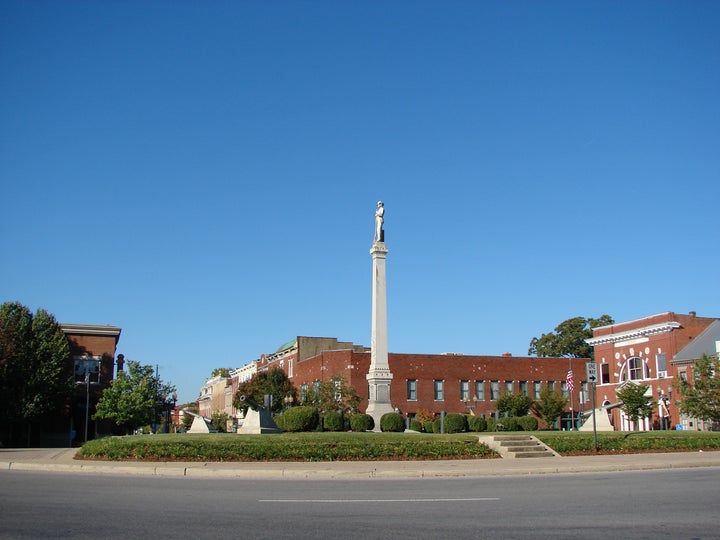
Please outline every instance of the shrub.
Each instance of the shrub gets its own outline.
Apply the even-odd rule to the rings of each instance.
[[[516,431],[520,430],[517,417],[502,417],[497,421],[504,426],[504,431]]]
[[[464,414],[456,413],[449,413],[445,415],[444,424],[444,431],[449,434],[454,433],[459,433],[467,430],[467,420]]]
[[[410,430],[421,432],[423,428],[421,424],[418,420],[412,419],[410,422]]]
[[[404,419],[400,413],[385,413],[381,418],[381,431],[386,432],[403,432],[405,429],[405,423]]]
[[[518,418],[518,423],[520,428],[524,431],[536,431],[538,428],[538,421],[536,417],[530,416],[524,416]]]
[[[487,427],[487,422],[485,418],[477,416],[471,416],[473,415],[467,417],[468,423],[468,430],[474,432],[482,432],[486,431]]]
[[[277,427],[282,431],[287,431],[285,425],[285,419],[284,414],[280,414],[275,416],[274,415],[273,419]]]
[[[429,426],[430,429],[431,430],[427,432],[437,433],[441,433],[441,420],[440,418],[436,418],[436,419],[432,421],[432,423],[427,426],[426,427],[426,431],[427,430]]]
[[[486,419],[486,430],[487,432],[491,432],[495,431],[496,423],[494,418],[491,417]]]
[[[332,411],[327,411],[322,415],[323,425],[324,430],[336,432],[343,431],[343,418],[341,414],[337,411],[331,410]]]
[[[373,430],[375,426],[374,423],[374,419],[370,415],[362,413],[355,413],[350,418],[350,427],[353,432],[361,432]]]
[[[319,415],[317,409],[312,406],[300,406],[287,409],[283,414],[284,430],[289,432],[310,431],[315,430],[319,423]]]

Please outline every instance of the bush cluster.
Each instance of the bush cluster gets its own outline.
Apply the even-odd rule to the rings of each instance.
[[[350,429],[354,432],[372,431],[375,427],[374,419],[370,415],[362,413],[355,413],[350,418]]]
[[[342,414],[337,411],[331,410],[332,411],[327,411],[322,414],[322,419],[323,429],[326,431],[339,432],[344,430],[344,420]]]
[[[386,432],[403,432],[405,429],[405,421],[402,415],[398,413],[385,413],[381,418],[381,431]]]
[[[292,407],[284,411],[284,413],[275,418],[276,423],[281,430],[291,432],[312,431],[316,429],[319,423],[319,414],[316,408],[312,406],[300,406],[296,407]]]
[[[495,419],[491,417],[487,418],[471,415],[467,415],[456,413],[449,413],[445,415],[444,424],[445,433],[478,432],[490,432],[495,431],[496,423]],[[496,422],[503,425],[497,429],[504,431],[536,431],[538,428],[538,420],[535,416],[508,417],[501,418]],[[428,433],[441,433],[441,421],[438,416],[432,420],[421,425],[418,420],[411,420],[411,429]]]

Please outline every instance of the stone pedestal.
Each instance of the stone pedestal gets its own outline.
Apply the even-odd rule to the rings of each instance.
[[[367,377],[369,388],[369,398],[366,413],[372,416],[375,422],[375,431],[380,431],[380,421],[383,414],[394,411],[390,399],[390,386],[393,376],[389,369],[388,356],[387,311],[386,286],[386,272],[385,267],[388,250],[383,241],[375,241],[370,252],[373,259],[372,319],[371,354],[371,361]]]
[[[275,423],[270,412],[263,408],[256,410],[252,408],[248,408],[242,425],[237,432],[239,434],[256,434],[279,433],[282,432]]]

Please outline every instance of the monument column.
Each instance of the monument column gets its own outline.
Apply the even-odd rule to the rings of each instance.
[[[370,252],[373,262],[372,313],[371,358],[369,370],[366,376],[369,387],[369,398],[366,413],[373,417],[375,424],[375,431],[380,431],[380,421],[383,414],[394,411],[390,401],[390,384],[393,376],[389,369],[388,356],[386,280],[386,258],[388,250],[384,242],[384,206],[382,202],[378,202],[376,217],[375,238]]]

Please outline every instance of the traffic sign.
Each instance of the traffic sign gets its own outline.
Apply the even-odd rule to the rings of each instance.
[[[595,384],[598,382],[598,377],[597,362],[587,362],[586,365],[586,372],[587,382]]]

